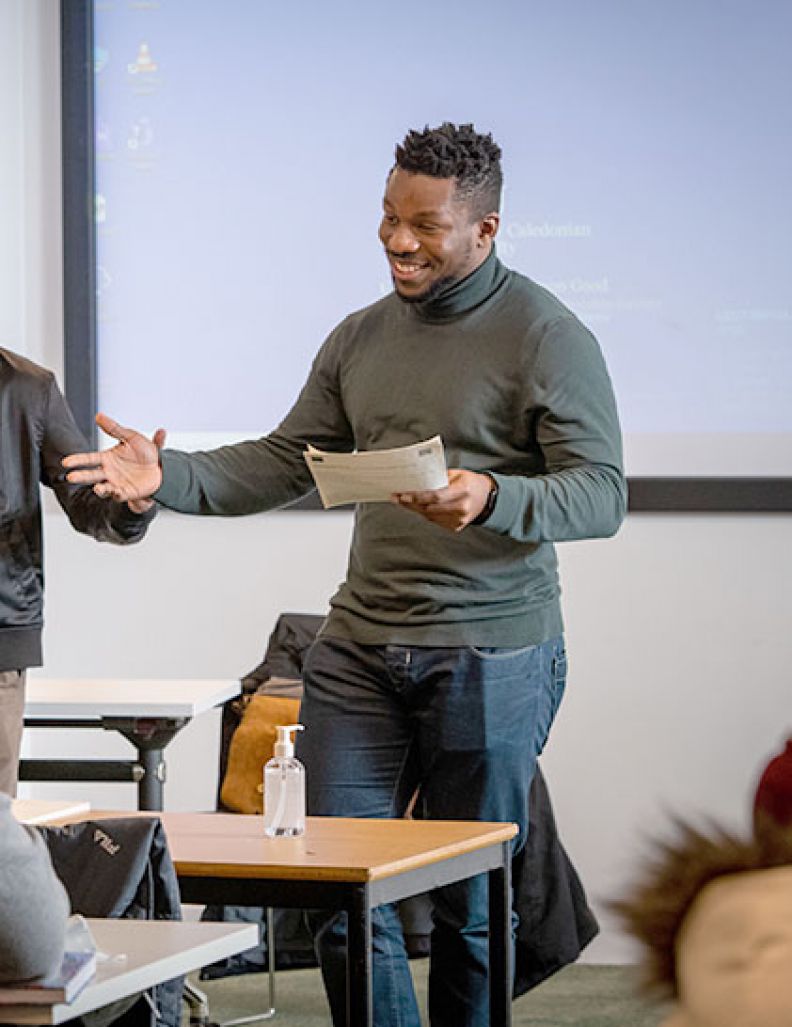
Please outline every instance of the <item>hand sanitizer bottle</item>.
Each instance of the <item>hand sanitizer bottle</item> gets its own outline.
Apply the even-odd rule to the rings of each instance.
[[[264,832],[270,837],[303,835],[305,828],[305,772],[303,764],[294,757],[294,747],[293,732],[304,729],[302,724],[277,726],[277,740],[274,747],[274,757],[265,764],[263,776],[264,790]]]

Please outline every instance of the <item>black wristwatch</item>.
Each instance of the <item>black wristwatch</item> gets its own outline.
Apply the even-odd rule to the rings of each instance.
[[[489,492],[484,507],[476,517],[470,523],[477,526],[483,525],[490,517],[494,510],[499,492],[499,486],[496,480],[492,476],[488,475],[491,483]]]

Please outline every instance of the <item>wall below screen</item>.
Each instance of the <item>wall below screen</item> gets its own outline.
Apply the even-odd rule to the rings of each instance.
[[[633,516],[614,540],[560,546],[570,657],[569,688],[543,760],[562,836],[595,904],[613,896],[635,868],[645,838],[663,829],[669,812],[713,816],[739,828],[747,827],[751,794],[761,767],[792,730],[788,669],[792,664],[792,519],[787,516]],[[162,514],[143,544],[126,550],[102,547],[73,533],[60,513],[48,503],[46,521],[47,622],[45,675],[53,677],[87,676],[238,677],[258,662],[278,611],[320,612],[344,571],[351,520],[348,514],[270,514],[228,523]],[[2,344],[57,370],[62,366],[57,129],[57,3],[53,0],[0,0],[0,125],[6,145],[0,151],[0,332]],[[214,804],[218,731],[217,714],[204,714],[185,730],[168,749],[167,809],[209,809]],[[85,754],[86,740],[100,754],[126,756],[131,750],[122,739],[96,732],[28,732],[25,749],[37,755]],[[603,933],[585,955],[594,962],[628,961],[633,950],[603,916]],[[95,807],[133,807],[133,785],[80,786]],[[76,786],[24,786],[28,795],[74,797]]]

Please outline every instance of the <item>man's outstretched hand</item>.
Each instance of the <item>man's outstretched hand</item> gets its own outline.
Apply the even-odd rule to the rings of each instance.
[[[159,428],[150,439],[138,432],[124,427],[105,415],[97,413],[96,422],[105,433],[118,440],[118,444],[104,451],[71,454],[63,459],[63,466],[68,469],[67,480],[75,484],[90,484],[98,496],[127,503],[134,512],[142,513],[151,506],[149,498],[162,484],[162,473],[159,461],[159,452],[165,441],[165,431]]]

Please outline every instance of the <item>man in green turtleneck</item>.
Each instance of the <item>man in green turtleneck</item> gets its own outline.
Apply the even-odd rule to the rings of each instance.
[[[427,818],[513,821],[521,827],[516,846],[525,844],[529,785],[565,686],[566,664],[554,542],[613,535],[627,508],[619,428],[611,384],[596,340],[571,312],[545,289],[501,264],[494,251],[501,191],[500,148],[470,125],[447,124],[406,135],[387,181],[380,232],[395,292],[344,320],[325,341],[296,403],[278,428],[265,438],[198,454],[160,451],[144,437],[100,415],[99,424],[120,442],[112,450],[67,458],[71,481],[93,484],[98,494],[124,500],[149,497],[182,512],[233,516],[280,507],[311,491],[313,482],[302,455],[308,445],[338,451],[389,449],[441,434],[449,470],[449,486],[431,492],[395,495],[392,503],[358,505],[347,573],[305,666],[300,755],[307,767],[309,814],[399,818],[418,787]],[[442,889],[436,894],[429,1004],[432,1027],[474,1027],[487,1023],[487,882],[476,879]],[[396,911],[381,906],[374,921],[374,1020],[378,1027],[417,1027],[419,1019]],[[342,917],[323,917],[317,924],[317,943],[335,1024],[345,1022],[344,931]]]

